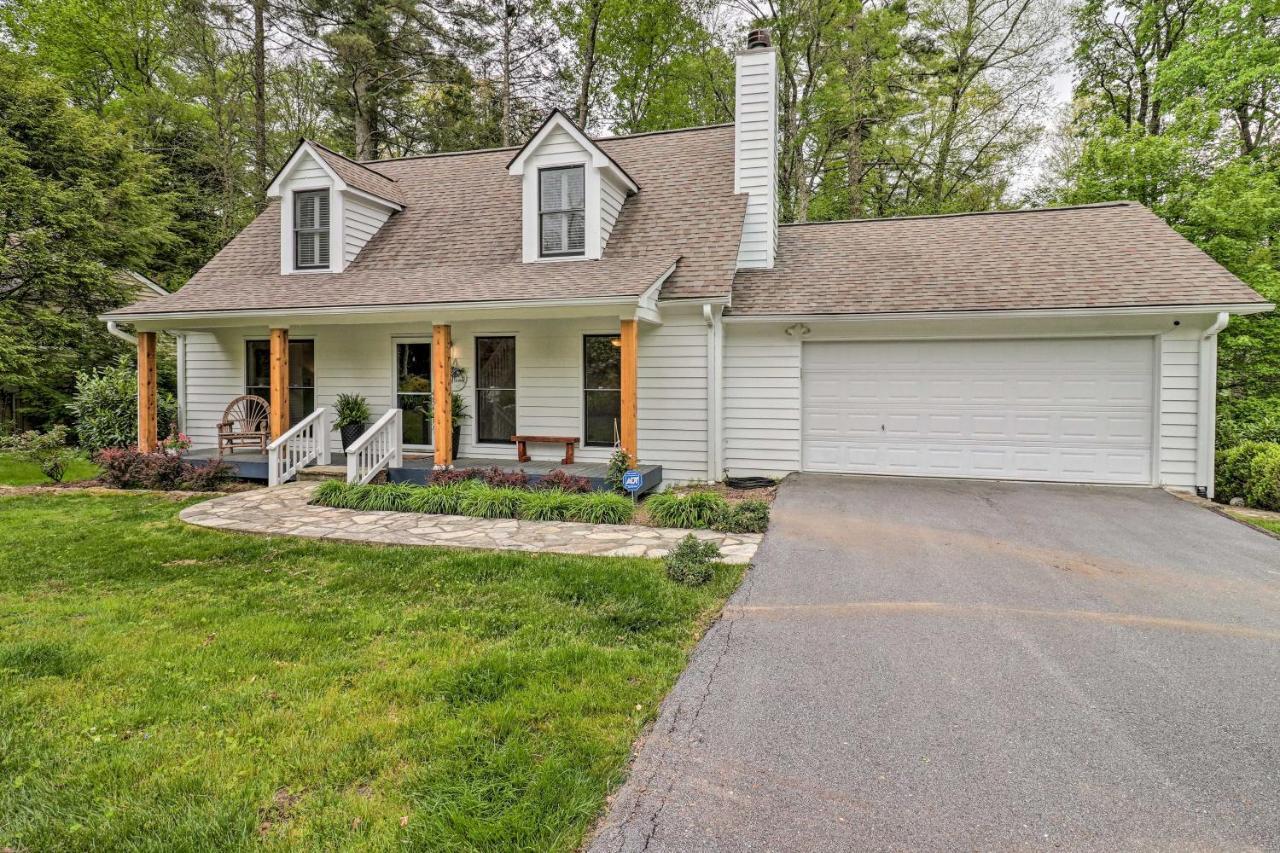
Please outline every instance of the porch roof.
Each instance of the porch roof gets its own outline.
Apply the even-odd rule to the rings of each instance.
[[[525,302],[531,305],[626,298],[637,300],[671,273],[680,257],[666,253],[570,262],[436,265],[408,269],[366,270],[357,289],[339,276],[265,274],[253,288],[238,288],[235,304],[228,304],[227,295],[216,278],[196,279],[176,293],[134,304],[102,316],[110,320],[141,320],[204,314],[326,309],[442,305]]]

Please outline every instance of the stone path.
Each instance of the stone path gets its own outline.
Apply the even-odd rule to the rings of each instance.
[[[399,545],[438,546],[604,556],[662,557],[690,531],[632,525],[600,525],[566,522],[541,522],[411,513],[362,511],[311,506],[306,503],[318,483],[304,482],[225,496],[188,507],[179,514],[184,522],[205,527],[244,532]],[[750,562],[762,538],[761,534],[727,534],[710,531],[692,531],[696,537],[718,542],[725,563]]]

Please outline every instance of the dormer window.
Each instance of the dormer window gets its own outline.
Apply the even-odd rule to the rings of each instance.
[[[585,166],[567,166],[539,169],[540,227],[540,253],[542,257],[580,256],[585,253],[586,234],[585,221]]]
[[[294,218],[295,270],[326,269],[330,268],[330,194],[328,190],[294,192]]]

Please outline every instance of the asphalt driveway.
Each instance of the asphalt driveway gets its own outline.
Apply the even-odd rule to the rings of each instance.
[[[1138,849],[1280,849],[1280,541],[1157,490],[805,475],[784,482],[756,565],[672,692],[591,850]]]

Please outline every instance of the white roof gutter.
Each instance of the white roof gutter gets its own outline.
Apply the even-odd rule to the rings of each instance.
[[[137,342],[137,337],[121,330],[116,320],[107,320],[106,324],[108,332],[114,336],[131,344],[136,346]]]
[[[1269,303],[1235,304],[1122,306],[1118,307],[1084,308],[1009,309],[866,313],[824,314],[729,314],[724,317],[725,323],[775,323],[872,322],[892,320],[1007,318],[1129,316],[1172,314],[1229,314],[1240,315],[1262,313],[1274,310],[1276,305]]]

